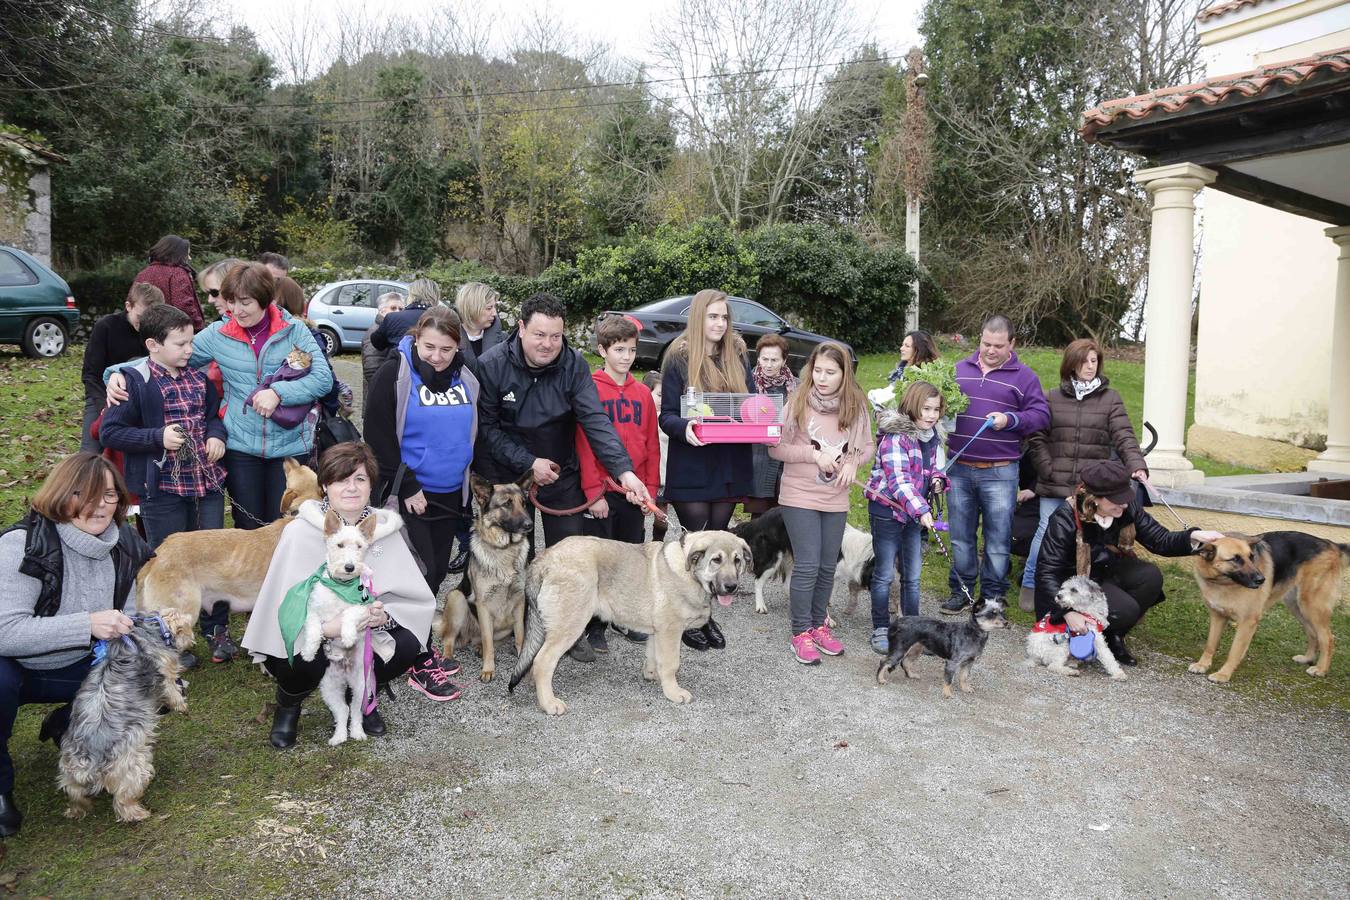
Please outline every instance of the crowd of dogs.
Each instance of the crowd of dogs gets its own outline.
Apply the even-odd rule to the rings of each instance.
[[[744,574],[754,577],[756,613],[768,613],[763,591],[769,581],[786,581],[792,568],[791,545],[777,510],[726,531],[683,532],[678,538],[638,545],[587,537],[571,537],[528,561],[527,536],[534,526],[527,479],[500,485],[473,478],[476,509],[468,568],[460,585],[449,593],[437,629],[447,656],[468,645],[481,653],[483,683],[496,675],[495,644],[511,636],[517,656],[508,691],[532,674],[538,708],[550,715],[564,714],[567,704],[553,692],[553,674],[562,656],[580,638],[592,617],[649,635],[641,671],[672,703],[689,703],[693,697],[678,682],[681,634],[710,618],[713,601],[729,606]],[[69,797],[68,817],[82,817],[100,789],[110,792],[118,820],[136,822],[149,814],[139,802],[154,773],[153,752],[157,720],[165,711],[187,711],[177,653],[192,644],[197,616],[221,599],[238,613],[252,610],[280,535],[301,502],[320,497],[313,470],[288,462],[284,519],[260,529],[187,532],[169,537],[137,577],[140,618],[130,636],[107,644],[105,664],[95,667],[74,701],[71,726],[62,744],[59,784]],[[1209,680],[1226,683],[1242,660],[1263,614],[1282,599],[1307,632],[1307,651],[1293,659],[1314,676],[1327,674],[1335,641],[1329,624],[1337,602],[1343,561],[1350,560],[1350,546],[1296,532],[1272,532],[1256,536],[1230,534],[1195,555],[1195,577],[1210,614],[1209,640],[1191,672],[1208,672],[1226,623],[1237,627],[1228,659]],[[924,651],[945,660],[943,696],[950,698],[954,687],[970,693],[970,674],[992,632],[1010,627],[1001,601],[973,603],[969,617],[952,620],[892,615],[888,652],[878,667],[875,680],[883,685],[898,664],[908,679],[918,677],[912,666]],[[362,738],[360,703],[370,692],[355,625],[327,639],[321,623],[343,604],[311,599],[311,616],[298,647],[306,659],[323,652],[331,662],[320,691],[336,723],[332,743]],[[1033,630],[1026,639],[1026,663],[1074,677],[1085,660],[1096,659],[1114,681],[1127,678],[1098,630],[1079,645],[1066,635]],[[345,526],[333,515],[325,524],[328,575],[345,583],[362,576],[372,528]],[[871,536],[849,527],[836,576],[847,584],[849,613],[868,589],[872,569]],[[1100,586],[1084,576],[1066,580],[1055,599],[1059,606],[1107,622],[1107,599]]]

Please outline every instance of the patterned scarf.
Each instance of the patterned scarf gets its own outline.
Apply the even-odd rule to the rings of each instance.
[[[1070,381],[1074,391],[1076,400],[1080,401],[1096,390],[1101,386],[1101,378],[1094,377],[1091,381],[1084,382],[1072,377]]]
[[[776,374],[772,376],[765,374],[760,366],[756,365],[753,369],[751,375],[754,388],[757,393],[764,393],[770,389],[784,388],[786,393],[790,393],[797,387],[797,380],[786,365],[781,366]]]
[[[289,662],[293,663],[293,648],[307,618],[310,597],[315,585],[323,585],[346,603],[363,605],[373,602],[360,577],[346,582],[333,579],[328,575],[326,563],[321,563],[313,575],[295,585],[286,593],[278,612],[278,621]]]

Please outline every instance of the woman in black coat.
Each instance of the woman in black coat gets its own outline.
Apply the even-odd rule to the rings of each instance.
[[[1054,625],[1065,621],[1074,632],[1087,631],[1087,619],[1074,611],[1065,612],[1054,600],[1063,582],[1076,575],[1086,575],[1103,587],[1110,611],[1103,635],[1115,658],[1124,665],[1137,665],[1122,639],[1152,607],[1163,600],[1163,575],[1157,566],[1136,557],[1133,547],[1136,541],[1156,555],[1170,557],[1190,556],[1203,543],[1213,542],[1223,536],[1218,532],[1190,529],[1169,532],[1138,505],[1130,474],[1123,464],[1114,460],[1089,463],[1081,468],[1081,485],[1051,516],[1042,541],[1036,575],[1035,604],[1037,619],[1048,618]]]

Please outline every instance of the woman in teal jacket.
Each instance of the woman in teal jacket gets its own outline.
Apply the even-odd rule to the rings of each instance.
[[[334,378],[326,359],[304,324],[273,304],[275,282],[265,266],[253,263],[232,268],[220,288],[231,317],[212,324],[194,337],[190,366],[204,368],[214,361],[223,373],[227,450],[224,461],[236,528],[255,529],[279,518],[281,497],[285,489],[283,461],[289,457],[307,463],[313,451],[314,431],[307,421],[289,429],[271,420],[278,407],[309,406],[330,390]],[[263,380],[281,370],[295,349],[309,355],[307,375],[277,379],[264,389]],[[109,397],[117,403],[125,396],[120,375],[109,369]]]

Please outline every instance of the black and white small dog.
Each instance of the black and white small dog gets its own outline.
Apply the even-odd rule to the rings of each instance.
[[[755,519],[729,529],[750,546],[755,580],[755,612],[766,615],[768,611],[763,588],[772,579],[786,584],[794,563],[791,543],[780,507],[775,507]],[[874,561],[871,535],[846,524],[836,576],[845,580],[849,598],[845,613],[851,615],[856,608],[858,594],[869,591]]]
[[[972,606],[970,618],[964,621],[946,621],[931,617],[904,617],[892,619],[888,632],[889,652],[877,670],[877,682],[884,685],[898,663],[908,678],[917,679],[918,675],[911,671],[910,664],[924,649],[947,660],[944,672],[943,698],[951,698],[953,681],[959,676],[959,688],[966,693],[972,692],[969,682],[970,669],[983,652],[990,631],[1010,628],[1003,603],[992,599],[985,599]]]

